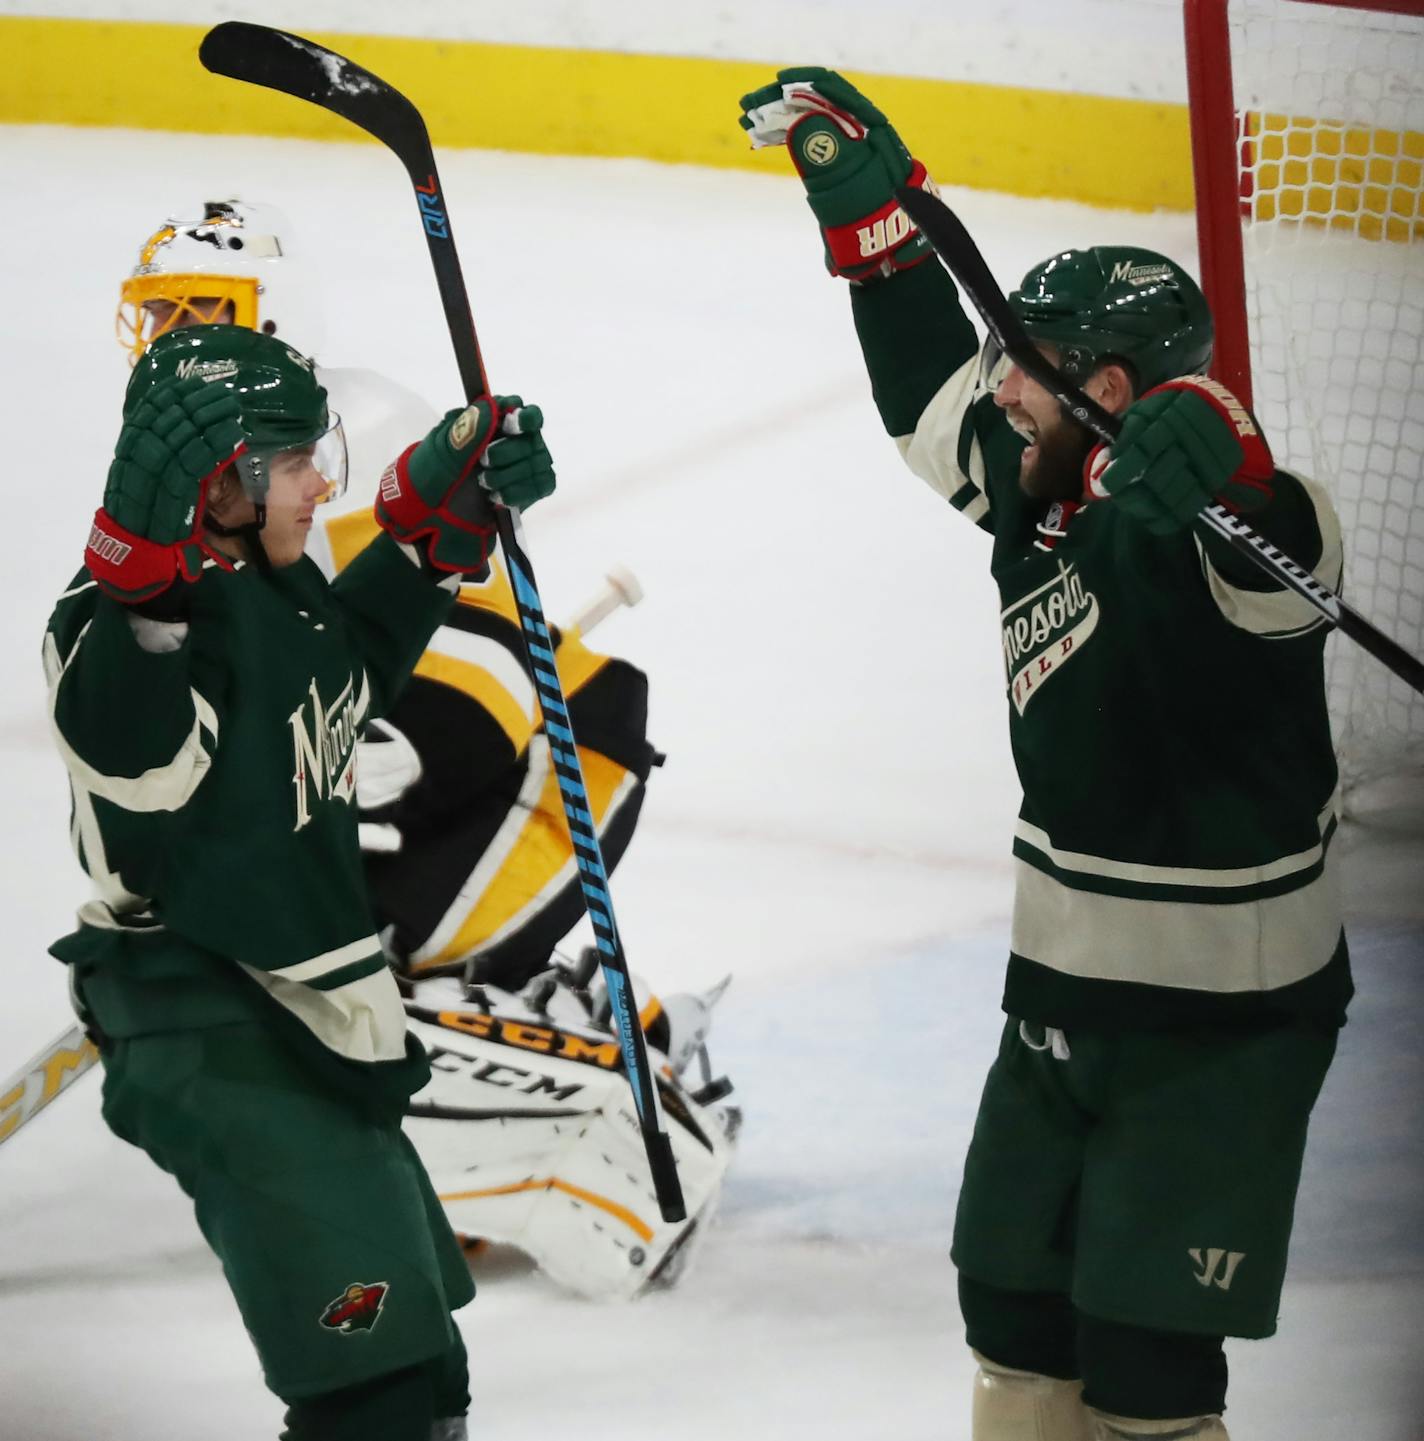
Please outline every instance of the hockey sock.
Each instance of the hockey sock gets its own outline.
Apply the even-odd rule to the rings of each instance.
[[[1227,1365],[1222,1338],[1130,1326],[1079,1313],[1078,1352],[1084,1383],[1083,1401],[1093,1409],[1116,1416],[1158,1419],[1219,1415],[1225,1408]]]
[[[1075,1342],[1077,1318],[1068,1296],[1054,1292],[1014,1292],[990,1285],[959,1273],[958,1282],[960,1307],[970,1348],[1002,1366],[1059,1379],[1077,1379],[1079,1373]]]
[[[456,1327],[454,1343],[443,1355],[428,1363],[427,1368],[432,1396],[432,1408],[435,1418],[457,1418],[465,1416],[470,1404],[469,1382],[466,1350],[460,1332]]]
[[[382,1441],[429,1441],[434,1419],[430,1368],[428,1363],[391,1372],[362,1383],[294,1401],[288,1406],[281,1441],[347,1441],[356,1436],[380,1437]]]

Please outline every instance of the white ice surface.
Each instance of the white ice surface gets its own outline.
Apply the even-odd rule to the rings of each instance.
[[[983,1071],[995,1044],[1009,899],[1008,840],[1015,805],[986,541],[901,469],[870,402],[844,295],[820,270],[819,241],[794,182],[739,174],[467,153],[443,156],[444,181],[493,381],[545,406],[561,490],[527,518],[528,539],[550,614],[571,610],[615,561],[635,569],[649,597],[598,635],[652,676],[651,736],[669,755],[613,892],[632,963],[665,990],[736,974],[714,1032],[714,1060],[735,1079],[749,1118],[718,1223],[679,1290],[609,1311],[566,1299],[516,1264],[488,1268],[479,1300],[460,1315],[476,1374],[476,1436],[516,1441],[570,1429],[596,1437],[966,1438],[969,1374],[946,1252],[958,1172]],[[169,207],[232,189],[282,206],[321,255],[329,364],[377,367],[445,407],[459,388],[413,208],[398,165],[378,148],[15,128],[0,131],[0,273],[6,276],[0,463],[11,542],[0,555],[0,770],[8,812],[0,886],[8,932],[0,1075],[66,1023],[63,971],[43,953],[84,892],[67,844],[64,782],[46,741],[38,650],[47,610],[76,568],[115,434],[124,358],[107,334],[120,274]],[[274,1436],[279,1422],[238,1319],[177,1187],[103,1128],[92,1076],[0,1151],[0,1437],[5,1441],[159,1441]],[[1416,867],[1397,867],[1389,887],[1359,888],[1361,995],[1318,1112],[1278,1339],[1233,1346],[1233,1432],[1248,1441],[1408,1441],[1421,1435],[1420,907]],[[1004,280],[1057,247],[1108,239],[1192,254],[1189,222],[966,194],[953,196]]]

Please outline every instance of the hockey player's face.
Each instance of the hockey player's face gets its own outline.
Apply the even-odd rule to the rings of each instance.
[[[1028,443],[1021,457],[1019,483],[1024,493],[1035,499],[1054,500],[1078,499],[1083,489],[1083,465],[1094,442],[1090,433],[1067,417],[1054,397],[1017,367],[1012,365],[995,392],[995,403],[1004,411],[1011,425]],[[1050,360],[1057,360],[1050,347],[1040,347]]]
[[[266,501],[266,520],[261,534],[263,546],[274,569],[291,565],[302,557],[313,523],[316,506],[328,495],[329,484],[313,463],[313,446],[280,452],[269,463],[269,486]]]

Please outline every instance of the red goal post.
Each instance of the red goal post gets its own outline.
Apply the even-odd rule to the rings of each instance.
[[[1424,653],[1424,0],[1183,0],[1200,272],[1217,327],[1213,374],[1255,409],[1280,464],[1323,483],[1335,499],[1345,537],[1345,587],[1353,605],[1413,653]],[[1367,657],[1333,640],[1328,667],[1332,712],[1347,785],[1404,770],[1424,772],[1424,702]]]

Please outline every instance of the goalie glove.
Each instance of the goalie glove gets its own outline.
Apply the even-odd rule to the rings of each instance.
[[[934,253],[893,196],[896,186],[933,189],[923,165],[912,157],[882,112],[840,75],[821,67],[795,67],[778,71],[777,82],[743,96],[740,124],[749,134],[754,147],[786,145],[807,192],[808,202],[822,230],[827,268],[833,274],[857,281],[887,276],[928,260]]]
[[[497,397],[485,396],[463,409],[450,410],[422,441],[406,450],[383,474],[375,505],[375,520],[401,543],[423,546],[428,565],[437,572],[484,575],[496,535],[494,503],[522,510],[552,492],[556,484],[552,463],[542,437],[542,414],[537,406],[525,406],[519,396]]]
[[[203,535],[204,514],[211,482],[245,450],[246,438],[240,424],[240,401],[229,391],[196,378],[159,383],[124,419],[108,474],[103,505],[96,511],[85,553],[85,566],[103,593],[125,604],[153,608],[158,596],[166,613],[183,614],[184,596],[163,596],[179,581],[190,583],[199,580],[206,560],[231,570],[232,562],[211,547]]]
[[[1147,392],[1124,412],[1121,433],[1110,448],[1098,445],[1087,459],[1085,473],[1088,494],[1100,499],[1108,498],[1154,534],[1168,535],[1189,527],[1202,509],[1218,501],[1235,511],[1255,511],[1270,503],[1275,464],[1252,414],[1224,386],[1204,376],[1176,378]]]

